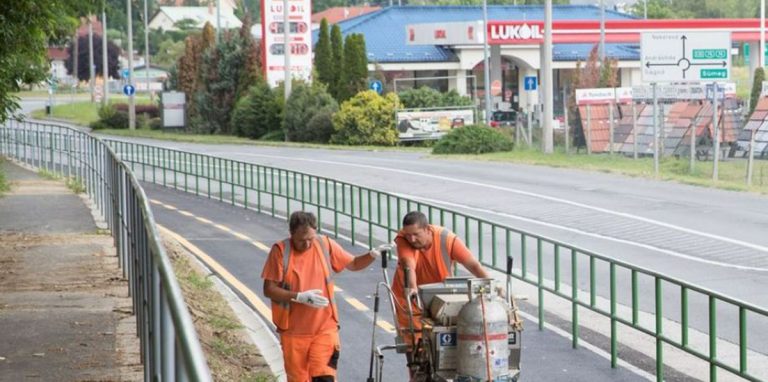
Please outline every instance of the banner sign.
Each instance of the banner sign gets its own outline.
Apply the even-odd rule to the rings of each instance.
[[[401,141],[412,140],[423,140],[438,139],[448,131],[453,128],[474,124],[474,109],[455,109],[453,110],[413,111],[398,111],[396,114],[398,134]]]
[[[474,45],[483,43],[483,25],[482,21],[475,21],[471,22],[456,22],[416,24],[406,25],[406,45]]]
[[[489,21],[487,30],[488,34],[488,40],[489,44],[501,45],[518,44],[542,44],[544,39],[544,23],[540,21]]]

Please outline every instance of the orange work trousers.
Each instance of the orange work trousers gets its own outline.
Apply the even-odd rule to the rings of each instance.
[[[287,382],[310,382],[312,377],[331,376],[335,378],[340,346],[338,331],[334,330],[311,336],[300,335],[302,336],[281,335],[280,339],[283,352],[285,369],[287,376]]]

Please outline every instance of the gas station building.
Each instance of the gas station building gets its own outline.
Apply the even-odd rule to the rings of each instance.
[[[412,87],[428,86],[442,91],[455,90],[460,94],[474,96],[482,101],[484,94],[483,16],[481,6],[393,6],[338,23],[343,34],[359,33],[365,36],[370,72],[381,71],[385,74],[387,90],[399,91]],[[525,78],[539,78],[542,56],[544,11],[543,6],[523,6],[502,5],[488,7],[488,35],[490,50],[490,82],[494,109],[530,109],[539,102],[538,91],[526,89]],[[617,61],[619,86],[626,87],[641,85],[640,33],[647,31],[731,31],[732,47],[750,46],[750,74],[758,65],[759,19],[731,19],[643,20],[627,14],[605,10],[605,44],[606,56]],[[601,12],[599,7],[584,5],[553,6],[553,57],[555,110],[561,110],[563,85],[569,83],[579,61],[585,62],[594,46],[599,43],[601,34]]]

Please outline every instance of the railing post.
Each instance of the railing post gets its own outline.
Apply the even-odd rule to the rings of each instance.
[[[571,249],[571,282],[572,314],[572,348],[575,349],[578,347],[579,332],[578,315],[578,274],[577,253],[575,249]]]
[[[655,321],[656,343],[656,378],[657,382],[664,382],[663,357],[663,342],[662,338],[663,334],[662,289],[662,280],[657,276],[655,279]]]

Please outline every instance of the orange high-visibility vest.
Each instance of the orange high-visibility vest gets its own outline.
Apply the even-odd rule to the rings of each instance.
[[[330,257],[328,239],[322,235],[317,235],[315,244],[319,246],[325,260],[323,270],[325,277],[326,291],[328,295],[332,311],[332,317],[338,324],[338,315],[334,295],[334,284],[332,274],[333,270]],[[272,320],[279,331],[284,331],[289,329],[289,322],[291,302],[279,302],[272,300]],[[290,260],[291,245],[290,244],[290,237],[282,242],[283,272],[283,279],[280,284],[280,287],[288,291],[301,292],[293,289],[291,285],[293,276],[289,276],[292,263]]]

